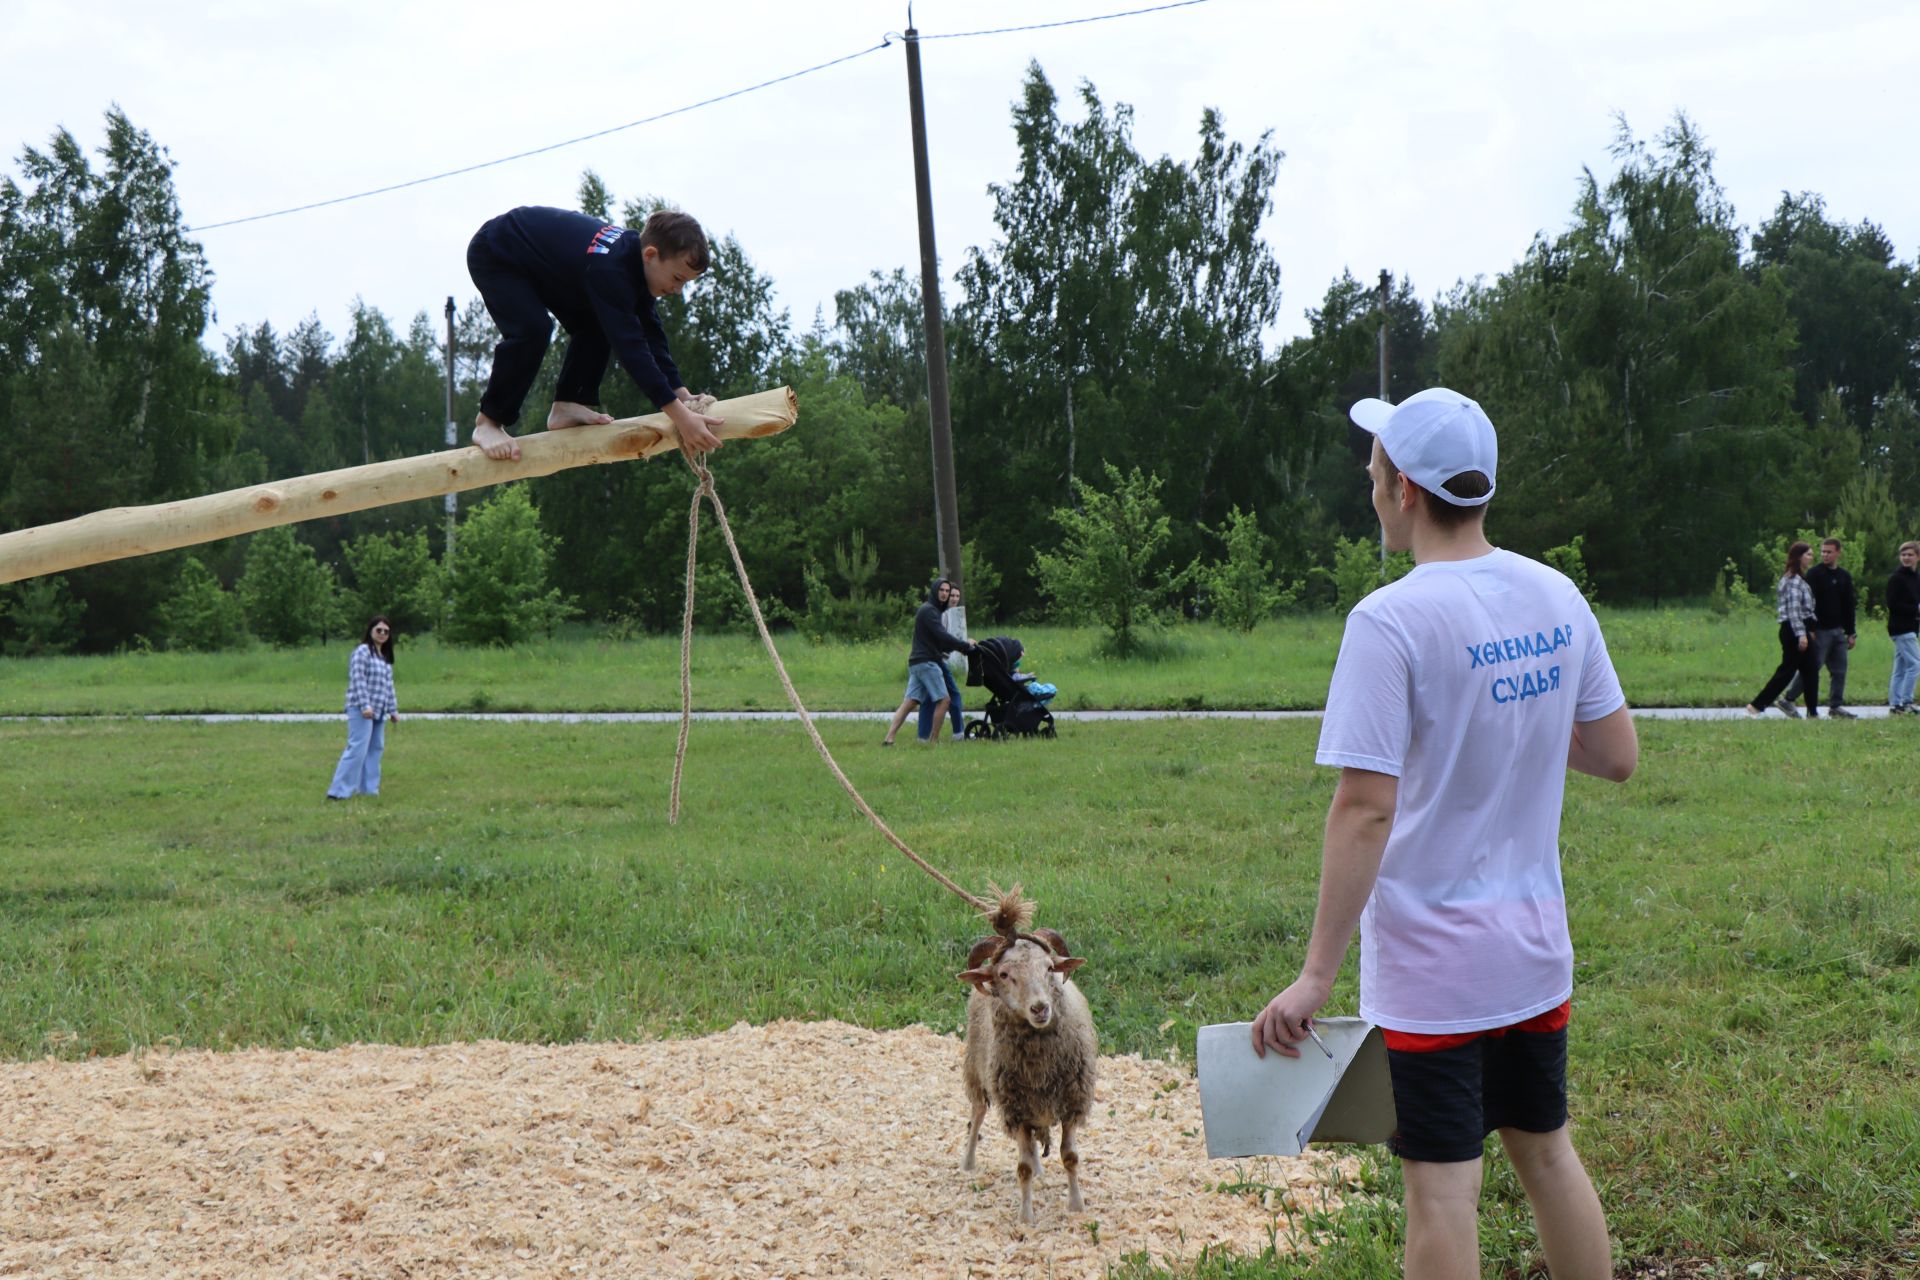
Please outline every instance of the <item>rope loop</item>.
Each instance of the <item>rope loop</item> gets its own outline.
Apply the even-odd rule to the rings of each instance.
[[[971,894],[932,866],[894,833],[865,800],[835,761],[795,688],[771,637],[705,457],[681,444],[681,456],[697,482],[691,500],[681,655],[682,713],[671,789],[669,823],[678,825],[682,775],[691,719],[690,655],[694,613],[697,542],[702,500],[711,504],[757,630],[795,712],[829,770],[859,809],[891,845],[936,881],[981,913],[992,913],[997,903]]]

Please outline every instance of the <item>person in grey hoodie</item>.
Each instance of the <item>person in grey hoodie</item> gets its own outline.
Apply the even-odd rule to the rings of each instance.
[[[924,702],[934,706],[931,724],[937,728],[945,719],[949,703],[942,659],[946,653],[957,651],[973,653],[975,645],[948,632],[942,624],[941,617],[951,598],[952,584],[942,577],[931,585],[926,602],[916,610],[908,663],[908,681],[903,701],[895,713],[882,745],[891,747],[902,724]],[[940,734],[921,732],[922,741],[937,742]]]

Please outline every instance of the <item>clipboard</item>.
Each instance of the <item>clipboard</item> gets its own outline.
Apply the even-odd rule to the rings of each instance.
[[[1313,1025],[1334,1057],[1330,1059],[1309,1040],[1301,1045],[1301,1056],[1293,1059],[1270,1051],[1263,1059],[1252,1050],[1251,1023],[1211,1024],[1198,1030],[1196,1058],[1207,1153],[1210,1158],[1301,1154],[1309,1142],[1386,1143],[1398,1125],[1383,1036],[1376,1026],[1358,1017],[1314,1019]]]

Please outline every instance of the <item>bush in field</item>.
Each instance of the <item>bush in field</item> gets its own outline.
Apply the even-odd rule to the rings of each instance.
[[[1386,558],[1383,573],[1379,542],[1371,539],[1349,540],[1343,537],[1336,540],[1333,573],[1337,612],[1344,615],[1375,589],[1402,577],[1412,569],[1413,561],[1410,552],[1392,552]]]
[[[1737,562],[1729,557],[1717,575],[1707,604],[1714,614],[1724,618],[1735,617],[1746,613],[1771,612],[1774,607],[1768,598],[1757,595],[1749,589]]]
[[[248,627],[254,634],[274,645],[290,646],[327,635],[341,626],[337,578],[331,566],[319,563],[312,548],[299,540],[291,526],[281,526],[251,535],[243,572],[236,586]]]
[[[1057,508],[1050,517],[1065,535],[1057,552],[1037,555],[1034,565],[1042,590],[1054,599],[1063,621],[1093,619],[1107,627],[1113,651],[1121,657],[1129,656],[1139,648],[1138,629],[1155,621],[1188,579],[1187,571],[1173,572],[1157,563],[1171,539],[1170,523],[1158,495],[1163,481],[1136,468],[1125,474],[1110,462],[1104,464],[1110,491],[1102,491],[1074,477],[1071,484],[1079,506]]]
[[[797,621],[803,633],[813,640],[832,638],[852,640],[873,639],[903,627],[905,619],[910,619],[913,611],[896,598],[872,589],[879,567],[878,551],[866,543],[863,530],[855,529],[849,544],[836,544],[834,551],[834,575],[846,588],[844,596],[835,592],[827,580],[826,571],[817,563],[809,564],[804,572],[806,611]]]
[[[375,614],[386,614],[396,632],[416,634],[427,629],[440,610],[435,594],[439,585],[425,531],[367,534],[346,544],[341,550],[354,584],[345,606],[349,629],[356,629]]]
[[[176,650],[215,651],[237,647],[246,641],[247,631],[240,600],[222,587],[218,579],[197,557],[188,556],[177,577],[172,594],[159,607],[160,631],[165,647]]]
[[[1196,580],[1203,606],[1219,623],[1243,632],[1251,632],[1260,620],[1292,606],[1298,600],[1300,585],[1297,581],[1283,585],[1275,579],[1272,563],[1267,557],[1271,541],[1260,532],[1256,515],[1234,506],[1217,533],[1227,549],[1224,559],[1197,569]]]
[[[78,637],[77,623],[87,608],[86,601],[72,598],[63,575],[30,579],[4,589],[5,619],[8,625],[2,650],[9,656],[29,657],[65,653],[73,647]]]
[[[1546,564],[1562,573],[1574,584],[1590,605],[1595,601],[1595,593],[1584,560],[1584,535],[1576,535],[1569,543],[1547,549],[1542,557]]]
[[[452,565],[440,574],[449,606],[441,628],[449,641],[456,644],[515,644],[552,631],[556,625],[579,611],[550,581],[550,569],[559,544],[541,528],[538,515],[523,485],[510,485],[470,512],[459,526]]]
[[[1817,564],[1822,539],[1828,536],[1839,538],[1845,548],[1851,548],[1856,540],[1845,530],[1837,527],[1826,534],[1802,527],[1791,534],[1776,534],[1771,541],[1756,541],[1748,550],[1744,567],[1748,588],[1767,603],[1767,607],[1772,608],[1777,584],[1784,570],[1787,549],[1795,541],[1807,542],[1812,551],[1803,564],[1803,570]],[[1850,561],[1857,567],[1857,558]]]
[[[1002,575],[997,567],[991,563],[980,549],[977,540],[966,540],[962,546],[963,584],[963,604],[968,613],[971,625],[986,626],[989,619],[1006,619],[1013,612],[1005,607],[1001,597]]]

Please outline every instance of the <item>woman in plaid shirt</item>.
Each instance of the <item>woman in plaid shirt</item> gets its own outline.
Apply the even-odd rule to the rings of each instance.
[[[1796,672],[1800,673],[1807,718],[1818,719],[1818,691],[1819,667],[1817,651],[1811,642],[1815,612],[1812,592],[1804,577],[1804,566],[1811,549],[1808,543],[1796,540],[1789,549],[1784,573],[1777,586],[1776,596],[1782,657],[1779,665],[1757,698],[1745,708],[1749,715],[1759,716],[1786,687]]]
[[[376,615],[369,623],[362,642],[351,655],[345,706],[348,740],[326,795],[329,800],[343,800],[357,794],[378,795],[385,723],[399,720],[392,671],[393,647],[391,623],[384,615]]]

